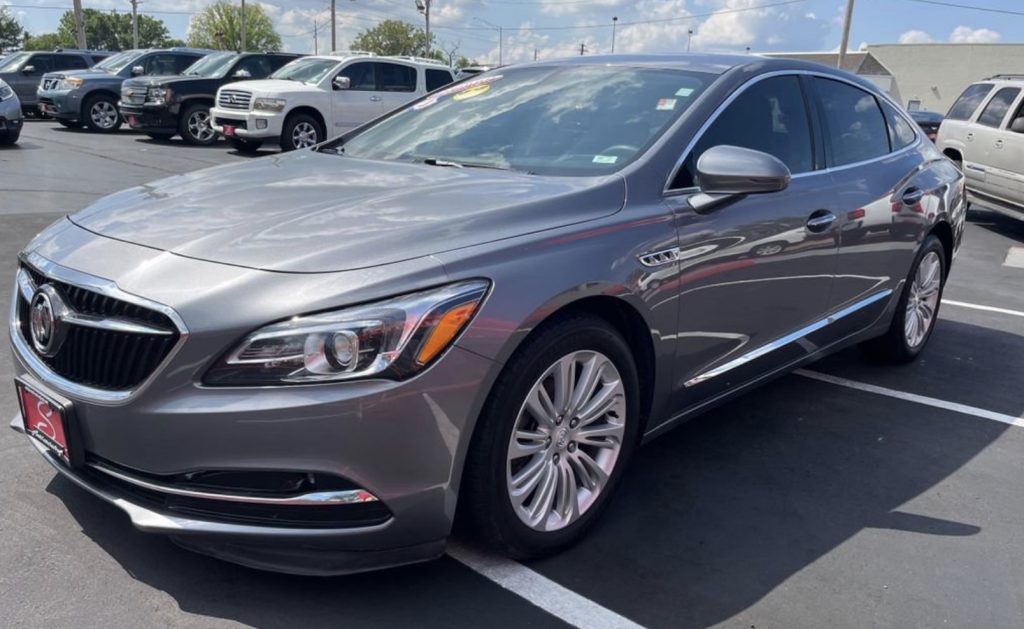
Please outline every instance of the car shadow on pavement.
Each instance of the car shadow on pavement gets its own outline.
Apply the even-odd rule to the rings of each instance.
[[[972,223],[1002,236],[1024,243],[1024,220],[1017,219],[973,204],[967,215],[967,219]]]
[[[944,480],[995,441],[1009,426],[790,375],[673,430],[639,450],[614,502],[587,538],[560,555],[528,565],[574,591],[641,624],[654,627],[703,627],[727,620],[756,603],[794,575],[865,529],[888,529],[928,536],[975,536],[981,529],[978,522],[960,521],[902,508],[907,502]],[[306,578],[255,571],[181,550],[164,538],[135,531],[124,514],[57,475],[47,489],[62,500],[85,534],[117,561],[134,578],[172,596],[183,611],[263,627],[378,624],[428,626],[502,626],[551,623],[555,620],[448,558],[425,564],[349,577]],[[1024,357],[1024,337],[983,328],[988,342]],[[975,326],[947,321],[943,335],[971,335]]]

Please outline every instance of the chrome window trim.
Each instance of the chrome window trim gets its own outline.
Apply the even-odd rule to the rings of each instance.
[[[791,333],[765,344],[717,367],[701,373],[686,381],[684,386],[688,388],[704,382],[737,368],[794,342],[830,325],[847,316],[893,294],[893,289],[886,289],[846,307],[825,318],[821,319]]]
[[[841,76],[813,70],[779,70],[761,74],[752,78],[733,91],[712,113],[697,131],[677,160],[663,189],[663,196],[675,196],[699,190],[697,186],[682,188],[670,188],[671,184],[676,178],[686,159],[709,128],[730,104],[751,86],[765,79],[783,76],[810,76],[839,81],[866,92],[893,106],[897,113],[910,124],[915,133],[915,141],[905,147],[878,157],[838,166],[827,166],[822,169],[808,171],[792,175],[791,180],[810,176],[826,174],[881,161],[914,149],[920,145],[922,135],[918,125],[910,120],[899,105],[886,94],[865,90],[864,86]],[[815,129],[816,133],[821,133],[822,129]],[[880,111],[884,119],[884,111]]]
[[[278,498],[262,496],[250,496],[209,491],[185,489],[162,483],[146,480],[97,462],[89,462],[89,467],[119,480],[153,491],[178,496],[202,499],[280,506],[327,506],[375,502],[379,500],[375,495],[362,489],[316,492],[312,492],[295,496]]]
[[[109,406],[124,404],[148,387],[177,354],[189,336],[186,325],[177,312],[168,306],[121,290],[115,282],[61,266],[35,252],[19,256],[22,262],[31,267],[44,276],[142,307],[160,312],[169,318],[178,330],[179,338],[167,355],[144,381],[134,388],[120,391],[109,391],[76,383],[61,376],[52,370],[35,354],[21,334],[21,324],[18,312],[18,297],[26,289],[26,284],[21,278],[16,282],[15,293],[12,299],[9,321],[9,335],[15,356],[26,369],[46,384],[71,398]],[[26,275],[19,271],[19,275]]]

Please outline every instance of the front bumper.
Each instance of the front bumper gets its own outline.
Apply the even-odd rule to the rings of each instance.
[[[26,356],[15,315],[10,326],[15,376],[29,378],[72,402],[86,461],[106,461],[143,479],[188,474],[205,470],[241,472],[296,471],[341,478],[377,497],[388,513],[383,522],[324,528],[251,522],[184,512],[92,469],[70,469],[43,451],[43,456],[66,477],[124,511],[138,530],[167,534],[187,548],[257,568],[304,574],[341,574],[425,560],[440,555],[452,527],[462,463],[475,420],[497,369],[494,362],[455,346],[437,363],[417,377],[401,382],[378,380],[307,386],[236,388],[202,386],[200,379],[209,361],[255,326],[247,317],[275,320],[284,312],[267,312],[267,303],[294,310],[294,295],[316,293],[315,287],[387,284],[380,275],[345,272],[330,278],[270,273],[181,258],[106,239],[97,239],[71,226],[49,239],[47,250],[69,252],[60,262],[100,277],[114,277],[123,290],[167,303],[175,293],[185,299],[176,308],[188,327],[188,338],[150,380],[127,399],[101,401],[65,387]],[[210,292],[234,304],[232,308],[214,307]]]
[[[243,139],[262,140],[268,140],[280,138],[284,124],[285,114],[280,113],[244,111],[213,107],[211,111],[211,125],[214,131],[222,136],[229,137],[225,132],[225,126],[233,127],[233,136]]]
[[[121,116],[132,129],[154,132],[178,132],[178,120],[177,111],[165,105],[152,105],[148,104],[138,105],[119,102],[118,107]]]
[[[79,119],[81,115],[82,98],[81,89],[71,90],[37,90],[38,106],[40,112],[55,118],[74,121]]]
[[[23,123],[23,118],[22,107],[18,99],[14,98],[10,98],[0,102],[0,136],[5,136],[8,134],[15,134],[20,133]]]

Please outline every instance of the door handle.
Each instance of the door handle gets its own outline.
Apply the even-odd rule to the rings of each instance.
[[[924,191],[918,188],[908,188],[903,194],[901,198],[903,204],[912,206],[920,203],[924,195]]]
[[[376,95],[369,96],[369,100],[373,102],[379,102],[383,99],[381,97]]]
[[[819,233],[828,229],[837,218],[832,212],[822,209],[816,211],[811,214],[806,223],[806,228],[812,232]]]
[[[997,139],[994,144],[995,148],[1002,148],[1003,146],[1003,140],[1001,139]]]
[[[974,132],[970,132],[966,134],[966,140],[969,141],[973,141],[974,136]]]

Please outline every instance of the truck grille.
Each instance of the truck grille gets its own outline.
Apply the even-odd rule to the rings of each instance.
[[[126,391],[138,386],[152,374],[170,353],[180,339],[180,332],[172,320],[164,313],[88,289],[50,278],[25,264],[19,270],[19,285],[17,311],[21,334],[26,344],[38,359],[58,375],[77,384],[108,391]],[[46,285],[51,286],[72,314],[91,323],[85,326],[72,318],[54,325],[67,327],[62,342],[52,356],[43,356],[33,344],[31,328],[31,297],[25,287],[40,288]]]
[[[218,96],[218,106],[223,109],[244,110],[249,110],[252,98],[252,94],[244,91],[236,90],[221,90]]]
[[[147,92],[147,88],[143,87],[127,87],[122,89],[121,96],[121,100],[126,104],[143,104],[146,100]]]
[[[61,80],[57,78],[44,78],[42,82],[42,89],[45,91],[56,90]]]

